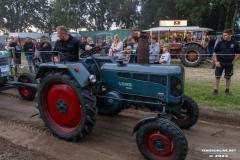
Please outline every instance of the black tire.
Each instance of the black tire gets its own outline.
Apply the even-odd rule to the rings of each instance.
[[[148,121],[142,124],[137,131],[136,138],[137,145],[139,150],[144,157],[149,160],[162,160],[160,159],[166,160],[164,159],[171,160],[184,160],[186,157],[188,150],[188,144],[186,139],[183,133],[178,126],[177,126],[172,122],[166,119],[158,119],[156,120]]]
[[[23,86],[19,87],[18,88],[19,93],[23,99],[31,101],[34,100],[36,95],[37,89],[34,88],[22,87]],[[18,78],[18,82],[27,83],[32,83],[37,84],[37,82],[33,76],[31,74],[27,73],[23,73],[21,74],[20,74]]]
[[[206,55],[205,49],[199,44],[188,44],[184,46],[181,51],[180,55],[180,59],[182,64],[187,67],[197,67],[201,65],[204,61],[206,56],[205,53]]]
[[[38,99],[38,107],[40,115],[44,122],[46,127],[50,129],[53,134],[62,139],[69,141],[77,141],[82,139],[86,137],[92,130],[95,124],[96,120],[97,111],[96,104],[96,98],[90,92],[88,88],[80,88],[79,84],[71,77],[71,75],[65,72],[57,71],[51,71],[47,73],[41,78],[41,82],[39,86]]]
[[[197,104],[191,97],[187,96],[184,97],[184,102],[181,107],[181,113],[183,117],[181,117],[173,116],[172,121],[176,124],[181,128],[183,129],[187,129],[191,127],[196,124],[199,118],[199,108]]]

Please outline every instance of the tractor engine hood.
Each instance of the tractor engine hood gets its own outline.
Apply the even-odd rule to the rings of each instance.
[[[184,68],[180,66],[164,65],[148,64],[144,65],[136,64],[121,64],[105,63],[101,68],[102,76],[102,80],[103,80],[108,91],[115,90],[119,92],[124,95],[128,95],[128,97],[132,96],[136,97],[136,96],[140,97],[160,99],[165,103],[170,104],[178,104],[182,102],[183,93],[184,89]]]
[[[116,64],[110,63],[106,63],[102,66],[102,70],[107,70],[124,71],[128,71],[141,73],[150,74],[163,75],[174,74],[178,74],[178,75],[183,73],[184,69],[182,66],[163,65],[156,65],[146,64],[142,65],[138,64],[129,64],[121,65],[114,63]]]

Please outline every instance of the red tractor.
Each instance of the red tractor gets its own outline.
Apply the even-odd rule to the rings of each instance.
[[[149,31],[151,35],[153,35],[155,31],[159,38],[161,35],[165,35],[164,34],[168,36],[168,42],[170,42],[170,36],[171,32],[181,33],[181,34],[186,36],[187,34],[191,33],[193,38],[186,43],[174,42],[168,43],[168,44],[170,48],[171,57],[174,58],[180,59],[182,64],[187,67],[196,67],[200,66],[207,58],[208,52],[207,46],[209,45],[206,42],[206,36],[208,31],[212,31],[213,30],[208,28],[190,27],[156,27],[158,28],[153,28],[145,31]],[[161,45],[161,49],[162,48],[164,44]]]
[[[186,43],[186,44],[182,46],[180,53],[180,58],[181,62],[184,66],[191,67],[197,67],[201,65],[206,59],[208,54],[207,45],[205,42],[201,41],[195,41],[197,42],[192,42]]]

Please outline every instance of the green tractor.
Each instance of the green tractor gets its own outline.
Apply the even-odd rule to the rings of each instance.
[[[18,82],[14,81],[14,75],[12,69],[13,68],[15,64],[11,64],[11,57],[9,52],[7,51],[0,51],[0,91],[4,91],[7,90],[14,88],[18,88],[18,90],[22,98],[30,101],[35,99],[35,97],[37,90],[36,91],[37,86],[36,82],[34,78],[35,77],[30,74],[26,73],[23,73],[17,76],[17,81]]]
[[[38,97],[38,107],[40,115],[46,126],[50,129],[53,134],[62,139],[69,141],[75,141],[83,139],[91,132],[96,122],[97,113],[105,115],[116,115],[124,109],[131,107],[142,108],[149,108],[154,114],[146,116],[137,123],[133,130],[133,134],[136,133],[136,140],[139,150],[145,158],[153,160],[158,159],[168,159],[181,160],[185,159],[188,149],[188,144],[186,139],[179,127],[184,128],[190,128],[197,122],[199,115],[199,111],[198,106],[192,98],[184,95],[184,68],[180,66],[125,64],[123,59],[120,58],[116,60],[111,57],[96,57],[94,54],[98,52],[98,48],[95,48],[91,51],[80,55],[85,61],[88,67],[82,63],[68,63],[64,62],[60,63],[35,63],[38,70],[36,77],[40,82],[37,95]]]

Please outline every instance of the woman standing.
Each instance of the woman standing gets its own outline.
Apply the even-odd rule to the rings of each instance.
[[[137,63],[137,56],[138,42],[138,37],[137,36],[133,36],[132,38],[133,42],[133,49],[132,50],[134,54],[133,53],[130,57],[129,63]]]
[[[114,35],[114,40],[109,51],[109,56],[115,56],[119,57],[122,56],[122,52],[120,51],[123,51],[123,43],[120,39],[118,35],[116,35],[118,34]]]

